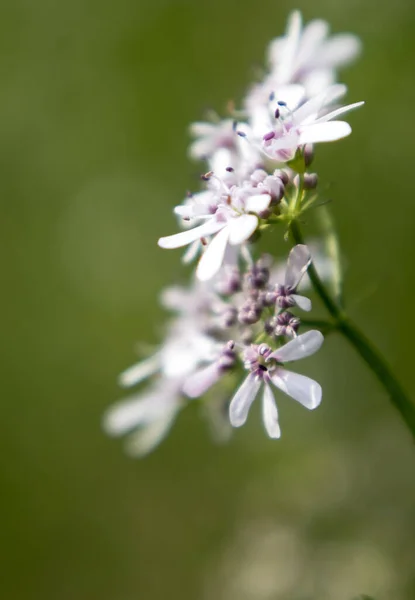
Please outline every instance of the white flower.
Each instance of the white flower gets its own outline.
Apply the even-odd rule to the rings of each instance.
[[[197,240],[204,240],[207,246],[199,262],[196,274],[199,280],[208,281],[220,270],[228,244],[232,246],[239,246],[248,240],[258,227],[260,214],[267,210],[272,200],[271,194],[265,193],[258,193],[257,189],[250,185],[245,187],[235,186],[229,187],[222,181],[216,178],[220,182],[221,190],[219,197],[215,195],[213,199],[217,204],[214,210],[209,202],[206,209],[201,208],[200,203],[176,207],[176,212],[189,218],[201,219],[206,220],[203,224],[183,232],[159,239],[158,243],[160,247],[170,249],[176,248],[191,244]],[[209,243],[206,238],[214,236]]]
[[[347,122],[334,120],[339,116],[361,106],[364,102],[358,102],[327,112],[327,107],[343,95],[346,90],[345,86],[339,85],[334,85],[309,100],[305,103],[296,107],[294,102],[288,103],[282,95],[271,100],[267,106],[259,106],[252,112],[251,121],[251,128],[245,131],[252,142],[260,144],[262,151],[270,158],[279,162],[285,162],[291,160],[298,149],[306,144],[334,141],[345,137],[351,133],[351,127]]]
[[[286,370],[282,364],[304,358],[313,354],[321,347],[324,337],[318,330],[312,330],[301,335],[292,340],[274,352],[265,343],[259,346],[253,345],[245,351],[245,366],[250,372],[232,399],[229,410],[231,424],[235,427],[240,427],[245,423],[250,407],[262,386],[263,388],[262,409],[264,426],[270,438],[279,438],[281,434],[278,419],[278,412],[270,385],[271,383],[310,410],[314,409],[320,404],[322,395],[321,385],[309,378]]]
[[[323,90],[336,81],[336,69],[347,64],[356,58],[360,51],[361,45],[359,39],[353,34],[339,34],[328,37],[329,29],[328,23],[322,20],[312,20],[303,29],[301,15],[298,11],[294,11],[289,17],[287,29],[285,35],[272,41],[268,51],[268,58],[271,70],[271,76],[275,85],[280,85],[297,82],[303,84],[309,97]]]

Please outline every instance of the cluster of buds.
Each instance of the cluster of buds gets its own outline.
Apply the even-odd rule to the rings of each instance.
[[[317,143],[337,140],[350,134],[351,126],[337,117],[361,106],[361,102],[343,106],[338,103],[346,92],[346,86],[336,83],[336,69],[352,60],[359,51],[359,41],[350,34],[328,37],[326,24],[316,20],[303,29],[300,14],[296,11],[290,17],[286,35],[271,41],[268,53],[269,72],[248,91],[241,108],[226,119],[192,124],[191,131],[194,138],[189,151],[192,158],[206,161],[208,169],[202,177],[202,191],[187,194],[183,202],[173,210],[183,231],[159,239],[158,246],[168,249],[188,247],[183,257],[184,262],[198,261],[190,287],[169,287],[162,295],[162,304],[174,313],[161,348],[152,356],[121,374],[120,383],[128,388],[150,378],[150,387],[111,407],[105,417],[105,428],[112,436],[131,432],[127,446],[132,453],[143,454],[154,448],[167,432],[179,410],[191,399],[209,394],[218,396],[221,383],[225,378],[236,379],[241,372],[246,372],[234,394],[225,398],[229,425],[238,427],[245,423],[251,403],[262,389],[262,418],[269,437],[278,438],[281,434],[277,409],[272,389],[277,388],[309,409],[317,408],[322,398],[321,386],[314,380],[286,369],[285,364],[311,355],[320,348],[324,336],[301,321],[301,311],[311,311],[311,300],[298,292],[311,261],[311,253],[306,245],[298,244],[290,250],[284,271],[267,255],[257,256],[256,243],[264,232],[274,232],[281,225],[285,236],[294,221],[316,201],[317,174],[308,171]]]

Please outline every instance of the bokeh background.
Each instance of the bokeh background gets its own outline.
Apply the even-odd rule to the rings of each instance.
[[[183,412],[168,439],[151,455],[140,462],[124,456],[121,442],[105,438],[100,425],[102,413],[121,394],[116,385],[116,374],[135,360],[135,342],[157,343],[164,318],[155,298],[162,287],[183,277],[178,252],[163,252],[155,246],[157,237],[175,230],[171,207],[182,199],[185,189],[196,188],[199,168],[187,160],[187,126],[211,106],[221,112],[230,98],[239,99],[264,56],[267,40],[282,33],[289,10],[299,7],[307,20],[318,16],[330,21],[333,31],[354,31],[362,37],[365,52],[358,63],[340,74],[349,87],[349,101],[366,100],[366,106],[351,116],[354,134],[339,144],[319,148],[316,166],[332,198],[346,262],[346,290],[350,312],[386,355],[407,390],[415,396],[414,344],[414,202],[415,6],[411,0],[323,0],[290,2],[273,0],[180,0],[2,0],[0,7],[0,158],[2,313],[2,401],[0,469],[1,491],[1,597],[10,600],[214,600],[347,600],[364,593],[381,600],[413,600],[415,596],[415,449],[410,437],[378,384],[343,340],[330,337],[322,351],[304,367],[325,387],[322,408],[311,414],[281,397],[279,404],[284,438],[274,443],[264,435],[257,410],[226,446],[214,445],[196,404]]]

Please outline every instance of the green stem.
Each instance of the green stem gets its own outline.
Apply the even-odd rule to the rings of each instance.
[[[312,262],[308,270],[308,274],[315,290],[335,322],[337,330],[345,337],[367,364],[388,393],[391,401],[400,414],[413,436],[415,437],[415,406],[397,380],[387,362],[373,345],[344,312],[342,308],[334,301],[321,280]],[[291,222],[291,233],[295,242],[299,244],[305,244],[298,222],[295,220]]]

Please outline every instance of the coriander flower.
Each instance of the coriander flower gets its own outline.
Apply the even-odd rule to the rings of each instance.
[[[275,298],[277,307],[284,309],[296,306],[305,311],[311,311],[311,301],[304,296],[296,294],[297,289],[311,262],[311,256],[307,246],[298,243],[290,252],[288,258],[283,285],[279,284],[275,285]]]
[[[310,410],[315,409],[320,404],[322,395],[321,386],[315,381],[305,376],[286,370],[283,365],[287,362],[298,360],[314,354],[321,346],[324,338],[318,330],[311,330],[295,338],[274,352],[266,344],[252,345],[245,350],[244,354],[245,368],[250,372],[230,402],[229,413],[232,426],[239,427],[245,423],[251,405],[255,399],[261,387],[263,388],[262,405],[262,415],[265,428],[270,438],[279,438],[281,434],[278,418],[278,413],[270,383]]]
[[[252,112],[251,127],[242,132],[249,138],[250,135],[253,142],[258,143],[266,156],[279,162],[287,162],[295,156],[297,149],[307,144],[335,141],[351,134],[351,127],[347,122],[337,120],[337,117],[363,105],[363,101],[344,106],[328,112],[326,108],[345,93],[345,86],[334,85],[309,100],[305,103],[292,109],[282,96],[272,98],[267,106],[259,106]]]
[[[205,241],[207,245],[198,265],[196,273],[199,280],[208,281],[220,270],[228,244],[232,246],[239,246],[245,243],[257,229],[261,215],[268,209],[272,201],[272,196],[268,193],[258,193],[257,189],[251,185],[243,187],[235,185],[229,188],[221,179],[215,178],[221,183],[221,194],[213,199],[213,204],[207,203],[202,207],[199,202],[194,204],[190,203],[185,206],[176,207],[176,212],[189,219],[193,218],[206,221],[204,223],[186,231],[159,239],[158,244],[161,248],[171,249],[185,246],[199,240]],[[209,243],[207,240],[210,236],[214,236]]]

